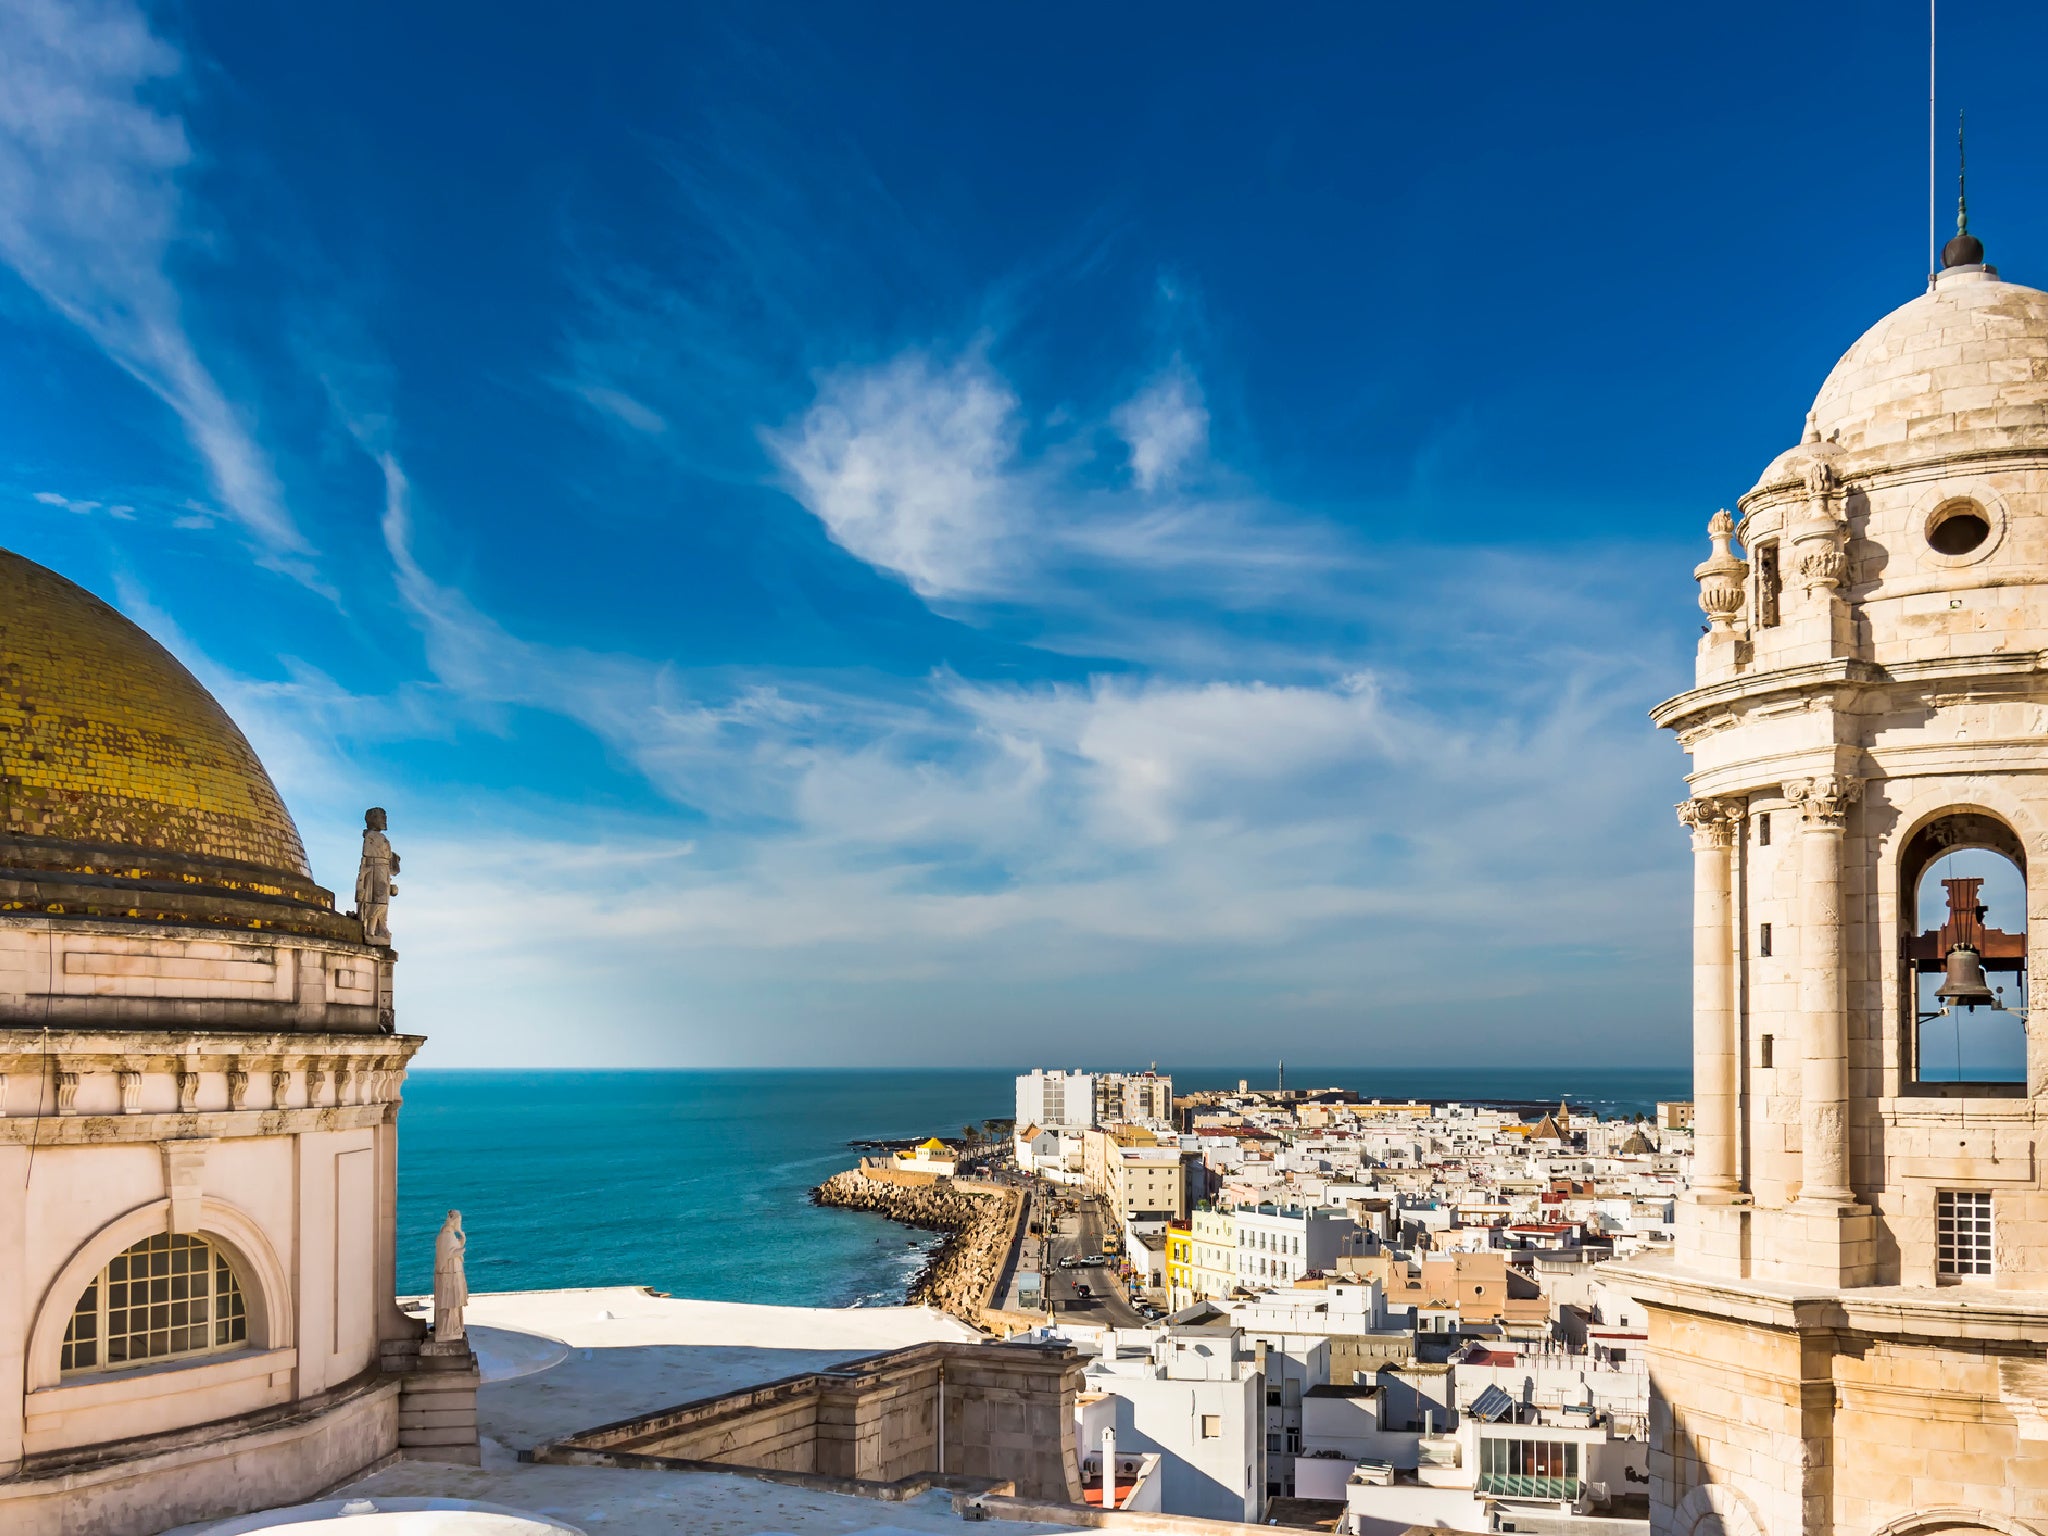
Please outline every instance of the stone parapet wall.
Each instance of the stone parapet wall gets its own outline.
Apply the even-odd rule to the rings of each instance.
[[[1078,1355],[1064,1346],[929,1344],[867,1358],[584,1431],[533,1451],[534,1461],[574,1461],[594,1455],[632,1459],[638,1465],[696,1464],[751,1468],[893,1485],[922,1475],[1005,1481],[1029,1497],[1078,1503],[1081,1491],[1070,1426],[1082,1378]]]
[[[0,1530],[11,1536],[148,1536],[172,1526],[302,1502],[381,1463],[397,1446],[399,1389],[395,1382],[378,1379],[350,1385],[320,1399],[243,1424],[214,1424],[149,1445],[129,1444],[121,1456],[89,1456],[23,1471],[0,1481]]]

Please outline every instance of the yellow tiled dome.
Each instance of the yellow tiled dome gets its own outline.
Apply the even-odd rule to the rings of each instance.
[[[14,553],[0,549],[0,835],[169,853],[206,861],[233,861],[309,880],[310,872],[298,831],[262,764],[233,720],[192,674],[141,628],[77,585]]]

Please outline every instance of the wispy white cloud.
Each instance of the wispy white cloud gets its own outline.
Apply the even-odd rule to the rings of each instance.
[[[1142,390],[1113,413],[1112,422],[1128,446],[1132,477],[1141,491],[1150,493],[1172,485],[1205,454],[1208,441],[1209,417],[1198,380],[1183,361],[1177,357]]]
[[[971,353],[947,365],[912,351],[879,368],[836,372],[821,381],[817,400],[792,428],[765,435],[798,500],[821,520],[833,540],[861,560],[903,579],[923,597],[945,598],[992,594],[1008,589],[1017,573],[1008,564],[1029,513],[1013,470],[1020,428],[1018,399],[982,357]]]
[[[1200,496],[1170,496],[1178,480],[1207,458],[1207,417],[1197,379],[1178,358],[1111,417],[1129,447],[1136,490],[1101,485],[1087,421],[1033,422],[1015,390],[978,347],[944,363],[926,350],[910,350],[880,364],[822,375],[812,406],[789,425],[762,434],[792,494],[849,554],[903,581],[927,601],[950,608],[981,602],[1023,603],[1069,623],[1086,612],[1088,633],[1127,624],[1154,597],[1244,605],[1285,598],[1290,604],[1355,560],[1314,520],[1266,501],[1249,488],[1222,483]],[[1107,606],[1096,590],[1107,579],[1119,587]]]
[[[180,116],[165,106],[183,70],[178,51],[153,33],[143,11],[120,0],[10,0],[0,14],[0,257],[55,310],[176,414],[222,508],[245,528],[267,560],[304,577],[310,547],[286,508],[278,479],[248,420],[203,361],[186,323],[185,306],[169,268],[185,230],[180,178],[193,156]]]
[[[583,401],[602,417],[633,432],[649,436],[658,436],[668,431],[668,422],[659,412],[622,390],[588,380],[563,380],[560,387]]]
[[[442,1060],[483,1060],[482,1018],[526,1060],[559,1060],[558,1013],[594,995],[635,1060],[759,1060],[757,1030],[773,1022],[780,1059],[849,1060],[839,1031],[887,1025],[904,1054],[945,1054],[947,1034],[935,999],[958,994],[994,1017],[1071,986],[1069,1048],[1085,1049],[1106,997],[1133,995],[1145,1020],[1236,996],[1262,1016],[1285,1008],[1295,1030],[1338,1030],[1340,1019],[1445,1017],[1502,1038],[1502,1009],[1548,1006],[1568,954],[1600,970],[1585,1006],[1623,1010],[1656,998],[1683,902],[1682,851],[1648,783],[1670,767],[1638,716],[1666,659],[1617,643],[1632,621],[1624,565],[1492,554],[1430,576],[1387,598],[1415,618],[1482,611],[1510,664],[1466,670],[1455,690],[1432,685],[1444,658],[1409,656],[1277,682],[1111,672],[1072,682],[985,682],[944,673],[887,694],[809,691],[529,641],[422,565],[409,484],[386,452],[384,534],[402,599],[423,633],[432,680],[365,700],[304,667],[277,683],[216,682],[287,785],[331,804],[365,799],[356,757],[388,734],[509,730],[498,711],[534,708],[577,721],[688,815],[621,815],[574,795],[533,800],[533,785],[461,806],[398,794],[411,881],[405,911],[411,1005],[439,1008]],[[1454,1002],[1420,956],[1458,953]],[[532,944],[532,902],[545,908],[550,943]],[[822,987],[835,999],[828,1011],[803,1006]]]

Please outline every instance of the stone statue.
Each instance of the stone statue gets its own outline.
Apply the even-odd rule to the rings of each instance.
[[[433,1340],[440,1344],[460,1343],[465,1338],[464,1311],[468,1298],[465,1269],[466,1240],[459,1211],[450,1210],[437,1237],[435,1255]]]
[[[372,807],[366,811],[361,861],[356,886],[356,902],[366,944],[390,945],[389,902],[399,893],[395,878],[400,868],[399,856],[392,851],[386,832],[387,818],[384,808]]]

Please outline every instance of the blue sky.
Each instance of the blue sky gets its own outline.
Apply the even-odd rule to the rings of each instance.
[[[1688,853],[1672,816],[1684,760],[1644,711],[1687,681],[1704,522],[1791,441],[1827,367],[1867,324],[1919,291],[1925,267],[1925,12],[1915,7],[1094,7],[167,5],[0,0],[0,538],[122,605],[193,666],[244,724],[295,810],[322,880],[349,887],[361,807],[384,803],[407,865],[395,914],[403,1017],[441,1065],[1345,1061],[1666,1064],[1686,1052]],[[1974,224],[2007,276],[2029,282],[2044,239],[2042,12],[1953,6],[1943,24],[1943,111],[1969,106]]]

